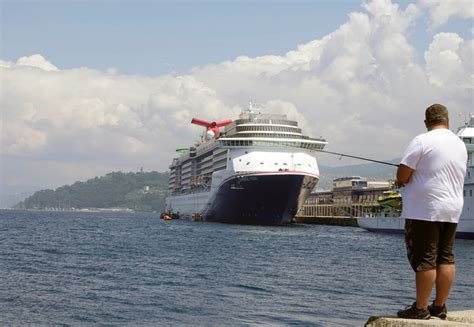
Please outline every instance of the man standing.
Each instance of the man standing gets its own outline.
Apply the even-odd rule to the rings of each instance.
[[[408,258],[411,265],[416,274],[416,303],[397,313],[398,317],[412,319],[428,319],[432,316],[436,316],[442,319],[446,319],[447,312],[446,305],[451,286],[455,276],[455,267],[453,247],[457,224],[463,207],[463,186],[467,162],[467,152],[464,144],[459,137],[449,130],[449,121],[448,112],[445,106],[438,104],[433,104],[425,110],[425,125],[428,131],[415,137],[407,147],[397,171],[396,185],[400,187],[404,186],[402,217],[406,219],[405,226],[405,238]],[[433,303],[429,306],[431,290],[434,284],[436,285],[436,297]]]

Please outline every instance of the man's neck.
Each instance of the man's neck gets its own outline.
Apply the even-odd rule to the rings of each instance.
[[[439,125],[434,125],[427,128],[428,132],[429,131],[437,129],[447,129],[450,127],[444,124],[437,124]]]

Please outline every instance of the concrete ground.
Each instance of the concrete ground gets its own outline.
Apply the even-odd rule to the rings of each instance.
[[[372,317],[366,322],[365,327],[418,327],[418,326],[422,327],[435,326],[433,327],[446,326],[460,326],[458,327],[470,326],[474,327],[474,310],[466,310],[464,311],[448,311],[448,315],[446,320],[442,320],[438,318],[432,318],[428,320],[422,320],[404,319],[398,318],[394,316],[382,316]]]

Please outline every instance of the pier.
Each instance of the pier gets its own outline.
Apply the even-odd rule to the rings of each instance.
[[[372,216],[376,213],[380,214],[384,212],[379,201],[386,192],[391,190],[392,185],[392,181],[369,181],[365,178],[358,176],[338,178],[333,180],[333,188],[329,191],[318,191],[311,194],[297,214],[294,220],[297,223],[347,226],[357,227],[357,217],[368,217]]]
[[[442,320],[438,318],[433,318],[427,320],[402,319],[397,317],[391,316],[376,316],[369,318],[364,326],[367,327],[423,327],[433,326],[435,327],[444,326],[460,326],[458,327],[467,326],[474,327],[474,310],[466,310],[462,311],[449,311],[448,315],[446,320]]]

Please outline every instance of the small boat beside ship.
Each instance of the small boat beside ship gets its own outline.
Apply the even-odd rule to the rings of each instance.
[[[471,116],[469,121],[457,131],[457,135],[463,140],[466,146],[468,157],[467,170],[464,185],[464,203],[463,210],[461,214],[457,229],[456,237],[464,239],[474,239],[474,200],[473,196],[474,182],[474,116]],[[396,233],[403,233],[404,229],[405,219],[400,217],[400,210],[383,209],[377,213],[375,217],[358,217],[357,222],[360,227],[373,232]],[[387,204],[390,203],[387,199]]]
[[[251,104],[248,109],[243,111],[237,120],[225,120],[217,123],[195,118],[191,122],[206,128],[198,143],[188,149],[179,149],[180,155],[172,160],[170,167],[169,192],[165,207],[165,213],[179,215],[180,218],[215,222],[247,224],[276,225],[290,223],[319,180],[319,167],[314,153],[323,149],[327,143],[323,138],[312,138],[303,134],[296,121],[288,119],[286,115],[264,114],[253,109]]]

